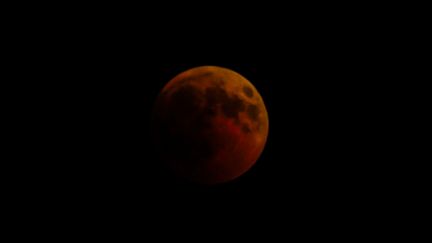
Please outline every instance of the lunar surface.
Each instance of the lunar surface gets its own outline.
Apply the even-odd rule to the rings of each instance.
[[[187,180],[202,184],[216,184],[230,181],[240,176],[250,169],[256,162],[263,150],[267,139],[269,125],[267,112],[262,98],[256,89],[249,81],[239,74],[229,69],[213,66],[203,66],[188,70],[176,76],[163,88],[156,101],[153,117],[153,135],[157,150],[164,162],[176,175]]]

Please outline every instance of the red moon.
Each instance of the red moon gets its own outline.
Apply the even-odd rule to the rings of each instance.
[[[185,179],[201,184],[216,184],[230,181],[242,175],[254,165],[263,151],[267,138],[269,126],[267,111],[262,98],[254,86],[245,78],[239,74],[229,69],[213,66],[204,66],[191,69],[181,73],[168,82],[159,95],[156,102],[153,117],[153,134],[157,149],[162,159],[175,174]]]

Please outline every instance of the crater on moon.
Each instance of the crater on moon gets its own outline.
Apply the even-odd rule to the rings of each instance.
[[[251,130],[247,124],[242,124],[242,131],[245,133],[250,133],[251,131]]]
[[[253,91],[250,87],[246,86],[244,86],[243,89],[243,91],[247,97],[252,98],[253,96]]]
[[[259,110],[258,106],[254,105],[255,104],[250,104],[247,109],[247,113],[250,118],[255,121],[258,121]]]

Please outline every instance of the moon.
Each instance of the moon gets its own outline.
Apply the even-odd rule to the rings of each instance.
[[[153,137],[159,154],[168,167],[178,176],[187,180],[201,184],[216,184],[230,181],[242,175],[254,165],[263,151],[268,135],[269,124],[267,111],[261,96],[255,87],[245,78],[239,74],[226,68],[211,66],[200,66],[180,73],[167,83],[160,93],[156,101],[153,114]]]

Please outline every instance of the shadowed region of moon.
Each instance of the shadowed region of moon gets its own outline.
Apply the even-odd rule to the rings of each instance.
[[[237,73],[228,69],[212,66],[204,66],[188,70],[173,78],[164,88],[159,95],[155,105],[153,120],[153,134],[157,149],[162,159],[175,174],[188,180],[205,184],[215,184],[232,180],[243,174],[256,162],[263,150],[266,141],[268,130],[268,120],[266,108],[261,97],[250,82]]]

